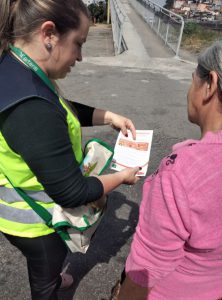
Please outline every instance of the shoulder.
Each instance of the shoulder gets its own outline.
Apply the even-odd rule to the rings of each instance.
[[[62,124],[66,124],[66,112],[64,109],[64,113],[55,105],[50,102],[40,98],[35,97],[33,98],[27,99],[15,105],[1,113],[0,128],[4,131],[6,128],[11,129],[13,128],[17,130],[21,128],[26,131],[30,130],[35,127],[36,128],[40,128],[43,126],[48,130],[50,126],[53,128],[60,126]]]
[[[173,173],[179,178],[183,178],[188,171],[189,174],[189,170],[193,164],[196,160],[198,154],[199,142],[198,140],[186,140],[186,141],[176,144],[172,147],[172,152],[167,155],[162,159],[158,168],[150,177],[150,179],[154,178],[157,174],[161,175],[164,172],[168,172]]]
[[[11,107],[2,112],[1,115],[8,115],[6,116],[13,115],[22,116],[23,114],[27,118],[31,116],[34,118],[38,117],[36,116],[41,116],[41,118],[44,118],[44,116],[49,115],[64,117],[66,117],[66,113],[65,109],[64,109],[61,104],[61,108],[49,101],[40,97],[30,97],[18,103],[16,103]]]

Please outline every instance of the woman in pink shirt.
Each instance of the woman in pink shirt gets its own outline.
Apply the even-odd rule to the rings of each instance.
[[[217,42],[199,56],[197,68],[192,75],[192,82],[188,92],[188,117],[191,122],[197,124],[201,131],[201,140],[188,140],[173,146],[172,153],[163,159],[157,171],[146,179],[144,185],[139,220],[133,240],[130,253],[126,262],[126,278],[120,290],[119,300],[140,300],[144,299],[155,300],[215,300],[222,297],[222,42]]]

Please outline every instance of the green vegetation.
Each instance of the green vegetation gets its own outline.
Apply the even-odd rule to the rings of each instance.
[[[107,2],[100,1],[97,3],[91,3],[88,7],[89,10],[91,15],[92,21],[94,23],[103,23],[107,18]]]
[[[164,8],[168,9],[168,10],[172,9],[174,4],[174,0],[166,0],[166,5],[165,3]]]
[[[191,22],[189,22],[185,23],[181,47],[192,52],[198,53],[203,49],[211,45],[215,40],[222,39],[222,35],[221,32],[206,28],[197,23]]]

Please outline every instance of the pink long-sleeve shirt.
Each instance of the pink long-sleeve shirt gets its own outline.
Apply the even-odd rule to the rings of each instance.
[[[126,271],[130,278],[137,284],[148,288],[153,287],[147,299],[152,300],[215,300],[222,297],[222,131],[217,133],[208,132],[202,140],[190,140],[174,145],[172,153],[163,159],[157,171],[146,179],[144,185],[139,220],[126,264]]]

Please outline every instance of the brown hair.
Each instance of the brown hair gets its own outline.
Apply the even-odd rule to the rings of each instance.
[[[29,42],[33,34],[42,23],[51,20],[55,25],[58,33],[63,34],[67,33],[69,30],[78,29],[80,25],[80,19],[81,13],[88,17],[89,17],[89,12],[82,0],[0,0],[0,53],[8,48],[8,44],[12,42],[17,38],[22,38],[24,41]]]

